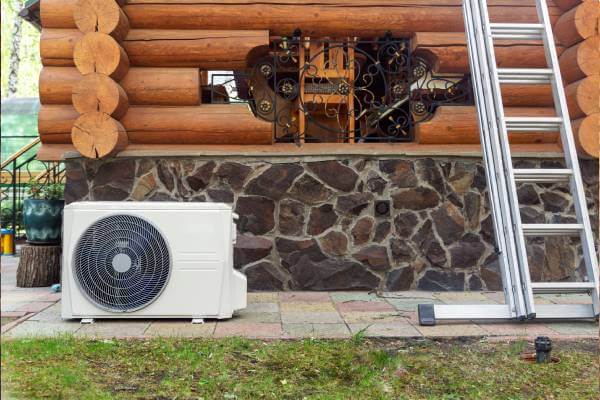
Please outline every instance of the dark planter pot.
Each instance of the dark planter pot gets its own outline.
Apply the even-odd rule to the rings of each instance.
[[[23,220],[26,232],[27,242],[31,244],[59,244],[61,240],[62,217],[64,205],[64,200],[25,199],[23,205]]]

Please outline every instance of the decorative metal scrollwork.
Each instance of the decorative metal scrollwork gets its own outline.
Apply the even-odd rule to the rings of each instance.
[[[435,75],[426,61],[411,54],[410,39],[387,36],[379,40],[365,41],[351,39],[339,41],[304,38],[297,37],[273,41],[267,54],[255,63],[253,70],[249,74],[235,73],[234,80],[238,90],[228,90],[230,101],[247,101],[257,117],[273,122],[276,140],[280,142],[379,142],[412,141],[414,125],[430,119],[438,106],[444,104],[473,104],[469,76],[440,77]]]

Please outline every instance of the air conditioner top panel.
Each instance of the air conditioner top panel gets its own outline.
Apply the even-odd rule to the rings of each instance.
[[[81,210],[116,210],[120,211],[137,210],[227,210],[231,211],[231,205],[224,203],[202,202],[142,202],[120,201],[86,201],[70,203],[64,207],[68,209]]]

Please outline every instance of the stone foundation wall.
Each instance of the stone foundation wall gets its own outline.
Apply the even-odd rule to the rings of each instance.
[[[211,201],[232,203],[240,216],[234,266],[245,271],[251,290],[342,290],[357,289],[380,290],[498,290],[501,286],[494,246],[492,222],[488,205],[485,175],[481,160],[474,158],[425,158],[367,159],[349,156],[343,159],[291,158],[184,158],[180,159],[124,158],[102,161],[76,159],[68,161],[65,200]],[[580,261],[580,244],[577,238],[552,237],[545,239],[537,238],[527,242],[532,280],[581,280],[585,272]],[[567,222],[573,219],[573,207],[566,185],[524,184],[518,188],[525,223]],[[598,162],[582,161],[582,168],[594,230],[598,229]],[[551,160],[520,160],[518,167],[557,167],[559,162]]]

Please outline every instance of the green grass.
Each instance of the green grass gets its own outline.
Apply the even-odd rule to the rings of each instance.
[[[2,392],[6,397],[31,399],[44,398],[69,399],[394,399],[598,399],[598,359],[595,342],[573,344],[557,343],[555,352],[561,359],[561,363],[540,365],[522,361],[519,357],[526,344],[522,342],[509,344],[442,342],[371,341],[358,337],[353,340],[258,341],[235,338],[218,340],[212,339],[103,340],[80,340],[65,337],[54,339],[2,341]]]

